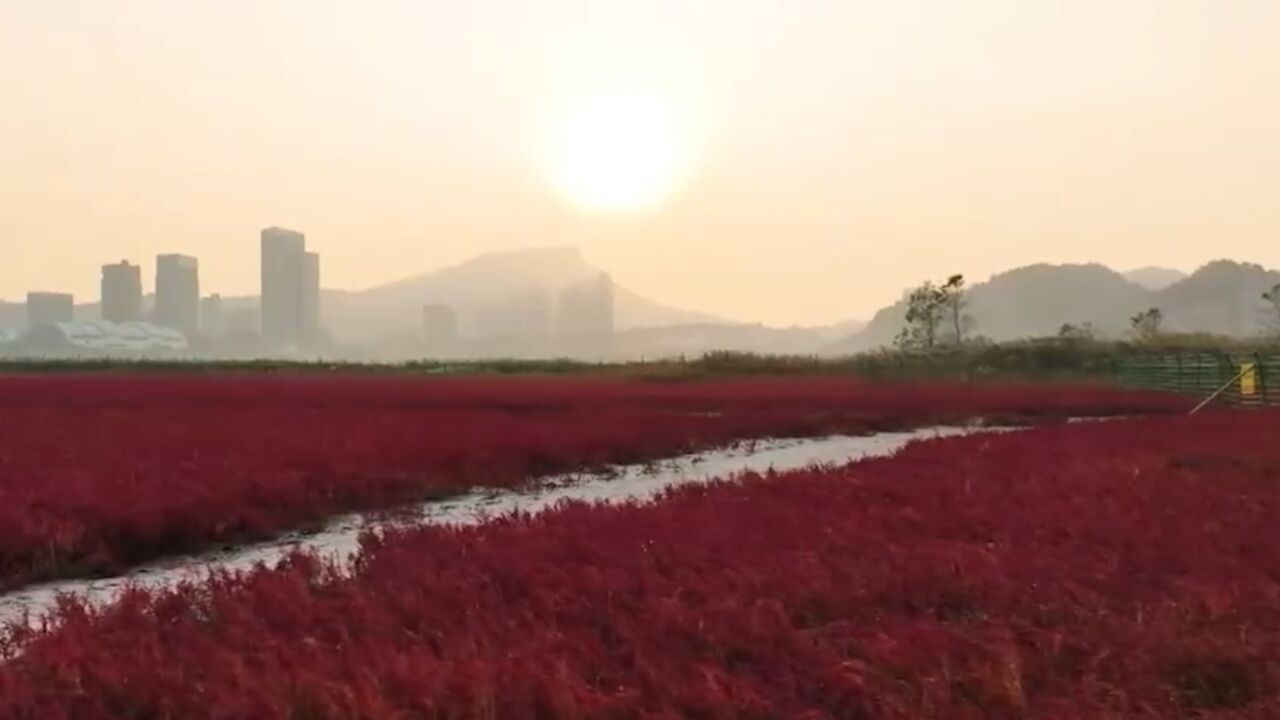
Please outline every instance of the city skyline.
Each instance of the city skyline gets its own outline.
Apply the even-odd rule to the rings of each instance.
[[[144,266],[127,258],[101,265],[97,313],[87,310],[93,303],[76,304],[72,293],[29,291],[20,334],[5,336],[9,351],[60,353],[160,353],[237,355],[342,352],[361,346],[383,353],[397,342],[395,335],[384,335],[370,343],[332,335],[322,318],[320,253],[308,250],[305,233],[273,225],[260,231],[260,293],[253,298],[233,298],[229,315],[221,293],[201,294],[200,259],[173,252],[155,256],[153,293],[144,293]],[[377,314],[394,325],[414,322],[407,314],[418,314],[417,350],[451,355],[463,351],[511,353],[570,352],[577,354],[608,351],[615,333],[615,287],[608,273],[582,269],[575,280],[564,276],[560,282],[538,289],[517,278],[488,277],[489,290],[502,301],[467,305],[465,332],[456,306],[432,300],[430,291]],[[14,326],[14,314],[1,304],[0,330]],[[572,260],[575,254],[560,252],[560,260]]]
[[[0,303],[26,306],[26,327],[28,331],[53,324],[76,321],[75,308],[98,305],[97,320],[115,324],[146,323],[175,330],[187,337],[218,335],[222,329],[222,294],[215,291],[206,295],[201,293],[200,264],[198,257],[163,251],[155,256],[152,288],[148,293],[143,278],[144,266],[127,258],[99,265],[98,295],[93,300],[78,302],[75,293],[61,290],[28,290],[22,303]],[[273,226],[260,231],[262,247],[259,310],[266,303],[287,304],[268,321],[271,326],[257,328],[262,337],[274,340],[315,339],[320,331],[321,262],[319,253],[305,250],[305,236],[299,232]],[[273,238],[294,246],[296,257],[282,261],[290,267],[282,269],[279,254],[268,251]],[[288,286],[280,290],[278,276],[284,272]]]
[[[224,296],[219,292],[201,293],[200,259],[178,253],[159,253],[154,260],[154,282],[149,293],[143,280],[145,266],[126,258],[101,265],[98,297],[87,300],[63,291],[27,291],[28,330],[41,325],[89,320],[111,323],[149,323],[179,331],[188,337],[219,335],[224,325]],[[474,337],[539,342],[555,338],[576,340],[606,337],[614,333],[614,284],[609,273],[600,271],[595,276],[544,288],[528,287],[517,281],[510,287],[494,286],[503,301],[474,309],[483,318],[471,332]],[[307,250],[306,233],[274,225],[260,230],[260,289],[258,295],[229,298],[236,301],[253,300],[257,318],[253,331],[269,342],[318,338],[322,329],[320,253]],[[418,308],[424,315],[423,338],[448,337],[458,337],[457,308],[423,299]],[[75,310],[97,305],[97,313],[86,317]]]

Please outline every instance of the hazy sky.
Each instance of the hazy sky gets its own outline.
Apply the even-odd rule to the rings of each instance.
[[[232,294],[257,291],[257,230],[273,223],[303,230],[324,259],[325,286],[358,289],[505,248],[572,243],[626,286],[671,304],[770,323],[812,322],[867,315],[921,278],[963,272],[975,280],[1020,263],[1098,261],[1122,268],[1158,263],[1187,269],[1220,255],[1280,266],[1280,7],[1276,0],[840,0],[834,1],[408,0],[0,0],[0,298],[19,299],[27,289],[66,289],[96,299],[99,264],[124,257],[143,262],[149,276],[158,251],[198,255],[204,288]],[[681,181],[657,204],[626,212],[587,207],[561,191],[546,138],[568,98],[605,91],[615,82],[652,92],[681,126]]]

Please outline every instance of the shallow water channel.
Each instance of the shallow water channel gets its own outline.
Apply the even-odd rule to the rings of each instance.
[[[370,530],[426,524],[473,524],[516,511],[530,513],[543,511],[564,500],[613,503],[650,499],[672,487],[729,478],[739,473],[792,470],[820,464],[843,464],[865,458],[890,455],[914,440],[971,433],[978,428],[932,427],[906,432],[881,433],[867,436],[832,436],[823,438],[758,440],[726,449],[676,457],[644,465],[621,466],[602,474],[578,474],[542,478],[516,490],[479,489],[447,499],[429,502],[392,516],[383,515],[346,515],[333,518],[315,533],[290,535],[229,550],[175,558],[141,566],[117,577],[54,582],[26,587],[0,596],[0,624],[21,619],[25,613],[32,624],[38,624],[63,593],[76,594],[95,604],[110,603],[128,586],[163,588],[201,579],[214,569],[245,570],[262,563],[269,566],[298,549],[346,562],[357,550],[360,533]]]

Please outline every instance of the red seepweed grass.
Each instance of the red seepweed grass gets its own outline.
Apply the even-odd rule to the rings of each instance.
[[[300,555],[281,567],[157,594],[137,592],[109,609],[91,612],[68,603],[53,630],[24,637],[21,654],[0,667],[0,717],[507,718],[1270,718],[1280,716],[1280,547],[1273,541],[1280,518],[1280,412],[1257,412],[1050,426],[1019,433],[970,436],[912,445],[894,458],[676,491],[657,503],[640,507],[567,506],[541,516],[509,518],[474,528],[424,528],[369,540],[351,578]]]
[[[0,377],[0,588],[48,578],[111,573],[153,558],[271,536],[348,511],[375,510],[480,486],[509,487],[538,475],[650,460],[750,438],[863,432],[982,417],[1016,419],[1170,411],[1181,399],[1102,388],[1018,386],[875,385],[848,380],[769,380],[693,383],[649,383],[593,379],[217,376],[69,376]]]

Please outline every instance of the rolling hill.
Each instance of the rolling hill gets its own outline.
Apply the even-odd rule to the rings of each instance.
[[[463,332],[483,321],[485,314],[510,303],[540,295],[552,301],[556,292],[567,284],[599,275],[603,270],[587,262],[575,247],[555,246],[480,255],[465,262],[360,291],[325,290],[322,299],[322,322],[336,339],[351,343],[371,343],[421,333],[422,307],[427,304],[444,304],[456,309]],[[619,330],[688,324],[721,323],[726,321],[703,313],[684,310],[657,303],[619,285],[615,289],[616,324]],[[258,298],[237,298],[226,301],[228,312],[254,306]]]
[[[1180,270],[1153,266],[1148,266],[1123,273],[1124,277],[1131,282],[1149,290],[1161,290],[1187,277],[1186,273]]]
[[[1151,289],[1100,264],[1053,265],[1037,264],[1000,273],[970,288],[968,312],[975,320],[975,332],[997,341],[1055,335],[1063,324],[1091,324],[1105,336],[1120,337],[1129,329],[1129,317],[1152,306],[1164,312],[1166,330],[1238,336],[1256,335],[1266,327],[1261,294],[1280,282],[1280,273],[1254,264],[1218,259],[1167,285]],[[850,352],[890,345],[905,321],[906,301],[900,301],[877,312],[865,329],[834,344],[830,351]],[[1156,274],[1143,271],[1139,279],[1155,284]],[[1163,280],[1171,278],[1174,271],[1161,271]]]

